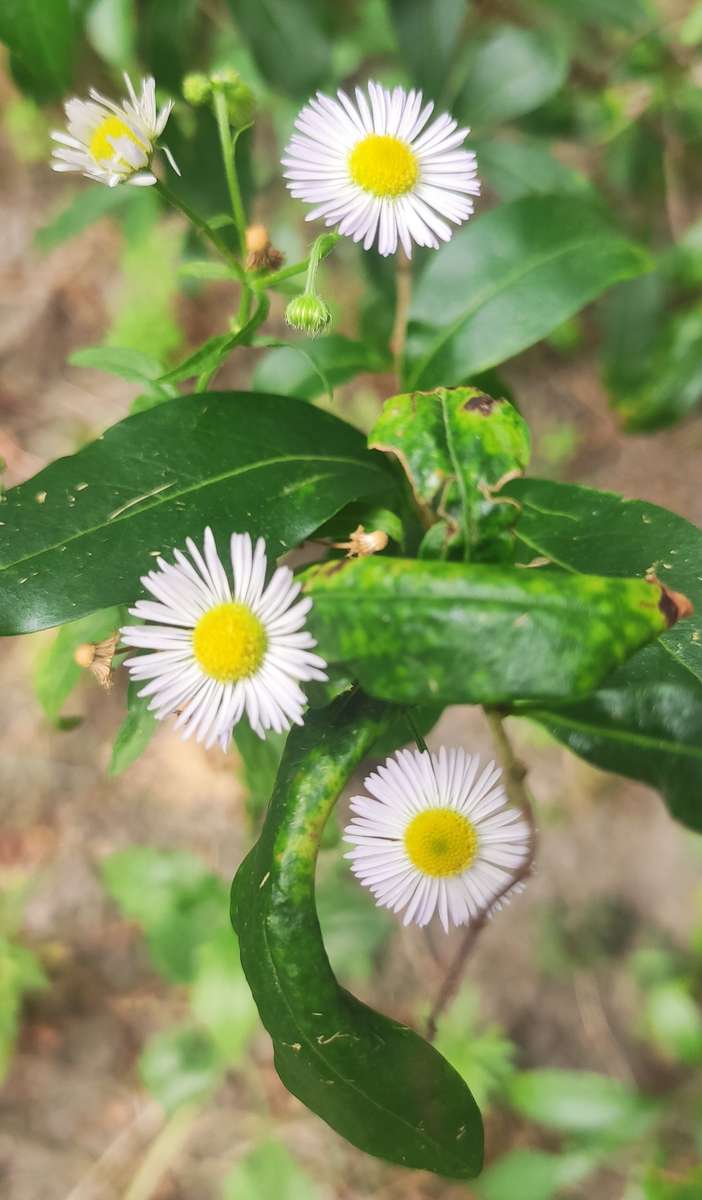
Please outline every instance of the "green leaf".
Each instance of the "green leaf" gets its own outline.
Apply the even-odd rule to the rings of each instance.
[[[26,483],[5,493],[2,504],[2,548],[0,552],[0,632],[26,632],[77,617],[109,603],[133,602],[139,591],[139,578],[153,563],[155,556],[183,543],[188,535],[201,539],[204,527],[210,523],[224,553],[225,541],[234,530],[265,536],[272,557],[297,545],[344,505],[365,495],[392,500],[395,485],[380,456],[368,452],[359,433],[333,416],[291,398],[232,392],[185,396],[125,419],[73,456],[59,459]],[[43,504],[35,499],[46,492]]]
[[[307,622],[327,662],[349,664],[364,688],[372,695],[402,703],[428,702],[501,704],[517,698],[570,698],[590,692],[611,670],[666,627],[660,588],[640,579],[606,579],[515,568],[382,558],[315,565],[304,573],[304,589],[315,601]]]
[[[148,383],[154,382],[163,374],[164,368],[160,361],[138,350],[129,348],[110,345],[103,345],[76,350],[71,353],[68,360],[71,365],[100,371],[118,376],[127,380]]]
[[[645,1020],[651,1039],[668,1055],[679,1062],[693,1064],[702,1061],[702,1010],[691,994],[689,988],[683,980],[675,979],[660,983],[649,990],[646,997]]]
[[[136,21],[135,0],[93,0],[86,15],[86,35],[95,52],[107,63],[121,69],[129,69],[134,62],[137,25]]]
[[[333,971],[345,982],[370,980],[378,960],[378,953],[387,942],[394,927],[393,918],[387,910],[368,903],[368,896],[351,875],[345,862],[340,863],[337,859],[333,867],[320,875],[317,891],[317,910],[324,943]],[[376,747],[371,747],[371,752],[375,758]]]
[[[493,1097],[502,1093],[515,1068],[516,1047],[497,1024],[482,1027],[479,1018],[479,999],[474,991],[463,988],[448,1013],[442,1016],[435,1042],[437,1048],[467,1082],[482,1110]]]
[[[699,1200],[702,1188],[702,1167],[695,1166],[682,1178],[678,1176],[672,1178],[663,1172],[653,1168],[644,1182],[644,1200]]]
[[[470,222],[449,243],[434,254],[418,282],[410,310],[405,369],[405,386],[409,389],[460,384],[534,344],[617,281],[638,275],[650,267],[646,253],[617,232],[598,208],[571,196],[531,196],[506,204]]]
[[[428,97],[438,96],[444,89],[450,64],[454,56],[458,40],[467,12],[466,0],[390,0],[390,11],[403,61],[408,65],[412,84],[426,91]]]
[[[231,13],[252,54],[261,73],[274,88],[300,98],[305,98],[329,78],[331,47],[325,29],[325,7],[317,0],[228,0]]]
[[[244,780],[247,791],[246,806],[249,817],[255,821],[261,816],[270,799],[287,737],[287,733],[283,734],[269,731],[265,739],[258,736],[251,728],[247,719],[243,718],[236,726],[234,732],[234,741],[242,760]]]
[[[137,693],[140,685],[129,684],[128,693],[128,712],[119,729],[113,744],[110,762],[108,769],[110,775],[115,776],[120,774],[125,770],[142,754],[156,730],[157,722],[155,717],[148,707],[149,701],[148,697],[140,698]]]
[[[567,62],[563,47],[541,31],[502,24],[494,26],[483,36],[470,42],[464,65],[466,82],[452,107],[461,120],[465,119],[472,127],[483,127],[513,119],[537,108],[559,89],[565,78]]]
[[[160,86],[170,89],[175,95],[179,95],[183,76],[193,62],[195,34],[198,11],[198,0],[148,0],[148,4],[140,6],[137,27],[140,57]]]
[[[471,147],[477,156],[480,175],[501,200],[507,202],[531,195],[543,195],[559,193],[573,194],[586,192],[590,187],[589,181],[581,174],[560,162],[551,152],[545,140],[534,138],[523,138],[519,141],[491,138],[471,140]]]
[[[438,388],[429,393],[409,393],[393,397],[385,402],[381,415],[368,436],[371,448],[389,451],[398,457],[408,477],[416,501],[427,524],[441,517],[448,522],[451,533],[461,533],[464,545],[469,548],[476,545],[487,531],[510,524],[516,518],[517,510],[511,500],[505,504],[493,495],[507,479],[521,473],[529,462],[530,442],[528,427],[515,408],[505,400],[496,400],[475,388]]]
[[[10,52],[10,65],[18,84],[40,102],[60,98],[69,89],[72,79],[77,30],[69,0],[3,0],[0,10],[0,40],[6,44]]]
[[[53,723],[57,723],[64,703],[79,681],[87,673],[75,662],[74,653],[78,646],[84,643],[97,643],[116,631],[120,626],[122,615],[119,609],[111,608],[92,613],[88,616],[63,626],[52,640],[39,654],[34,671],[33,681],[35,693],[48,719]]]
[[[185,852],[162,851],[149,847],[133,846],[125,850],[113,853],[102,864],[103,880],[108,891],[127,917],[139,923],[145,933],[154,965],[165,977],[177,982],[191,982],[196,976],[198,949],[226,922],[226,891],[222,881],[193,856]]]
[[[651,1102],[631,1090],[617,1079],[588,1072],[560,1070],[553,1069],[522,1072],[515,1076],[508,1089],[509,1101],[514,1109],[531,1120],[560,1132],[583,1135],[611,1135],[615,1140],[620,1133],[624,1138],[645,1126],[653,1111]]]
[[[76,194],[66,207],[61,208],[58,214],[36,232],[34,239],[35,244],[42,252],[47,252],[80,233],[102,217],[122,209],[133,201],[137,189],[126,187],[103,187],[87,186]]]
[[[224,1181],[222,1200],[320,1200],[320,1193],[313,1180],[297,1163],[283,1144],[275,1141],[266,1141],[254,1149],[229,1174]]]
[[[373,372],[385,369],[388,362],[380,354],[360,342],[354,341],[340,334],[329,334],[315,341],[308,339],[304,345],[290,344],[272,349],[258,361],[251,384],[255,389],[285,395],[291,395],[310,400],[363,372]]]
[[[262,836],[236,875],[232,894],[232,916],[239,935],[242,962],[263,1022],[273,1039],[277,1072],[289,1090],[357,1147],[389,1161],[455,1178],[470,1178],[479,1171],[482,1158],[482,1130],[479,1112],[465,1084],[438,1052],[410,1029],[369,1009],[339,987],[324,951],[314,900],[314,880],[319,837],[340,790],[386,724],[385,708],[348,692],[329,709],[308,714],[305,727],[291,732]]]
[[[4,1080],[14,1048],[17,1035],[22,1000],[25,993],[44,989],[48,982],[38,959],[29,949],[10,939],[0,936],[0,1083]]]
[[[551,1154],[541,1150],[517,1149],[504,1154],[487,1169],[475,1187],[480,1200],[535,1200],[553,1200],[562,1194],[562,1189],[574,1187],[590,1173],[594,1164],[591,1158],[583,1154]]]
[[[184,1105],[203,1101],[212,1093],[221,1080],[225,1065],[214,1042],[205,1031],[188,1025],[167,1030],[150,1038],[139,1059],[139,1073],[144,1085],[170,1116]]]
[[[661,790],[674,816],[698,830],[702,829],[702,806],[698,803],[702,781],[702,581],[699,568],[702,557],[702,532],[684,519],[653,504],[626,500],[615,494],[572,485],[532,479],[510,482],[504,490],[522,503],[523,511],[515,530],[523,562],[544,555],[569,572],[596,571],[605,576],[643,573],[652,569],[668,587],[686,593],[696,610],[610,677],[603,689],[582,704],[561,709],[541,709],[529,713],[576,753],[600,767],[646,782]]]
[[[184,276],[205,280],[224,280],[231,281],[234,277],[232,269],[226,263],[215,260],[202,260],[188,259],[180,265],[179,273]],[[214,222],[210,221],[210,227],[214,226]]]
[[[231,929],[227,924],[211,940],[202,944],[196,951],[194,980],[191,987],[190,1002],[193,1015],[207,1030],[227,1065],[231,1067],[240,1065],[252,1035],[258,1027],[258,1014],[243,972],[236,942]]]

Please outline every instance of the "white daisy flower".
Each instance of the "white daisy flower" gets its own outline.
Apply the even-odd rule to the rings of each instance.
[[[335,100],[319,93],[304,106],[294,123],[299,132],[292,136],[282,160],[291,195],[315,205],[306,220],[323,218],[328,226],[338,225],[338,231],[369,249],[376,240],[381,256],[395,253],[399,241],[409,257],[413,243],[435,248],[452,237],[450,222],[457,226],[469,218],[474,208],[472,197],[480,193],[475,154],[460,148],[470,130],[445,113],[426,126],[434,107],[432,101],[423,106],[422,92],[398,87],[391,91],[372,81],[368,83],[368,99],[360,87],[355,89],[356,104],[340,89]]]
[[[226,749],[233,729],[245,712],[251,725],[261,738],[269,728],[281,732],[302,721],[306,698],[297,681],[326,680],[324,660],[309,650],[317,644],[303,627],[312,599],[297,600],[301,587],[288,567],[278,567],[266,586],[267,561],[264,540],[259,538],[254,548],[249,534],[232,534],[230,547],[233,587],[218,554],[211,528],[205,529],[203,554],[189,537],[186,542],[189,557],[175,548],[175,565],[157,558],[158,570],[151,571],[140,581],[156,600],[141,600],[129,611],[134,617],[156,624],[128,625],[121,630],[122,643],[152,652],[125,660],[133,680],[149,680],[138,695],[152,697],[149,707],[159,719],[175,712],[184,738],[192,736],[209,747],[217,741]]]
[[[378,904],[398,912],[404,909],[404,924],[427,925],[437,911],[446,933],[451,925],[463,925],[499,907],[531,854],[531,827],[517,809],[510,808],[500,780],[501,770],[491,760],[479,776],[480,756],[442,747],[437,754],[404,749],[390,758],[364,781],[371,798],[359,795],[350,802],[354,816],[343,835],[355,848],[346,854],[359,881],[371,890]]]
[[[59,145],[53,149],[52,169],[61,172],[78,172],[111,187],[123,182],[144,186],[158,182],[150,168],[157,141],[164,129],[173,107],[173,102],[169,101],[157,112],[154,78],[142,80],[141,96],[137,96],[129,76],[124,74],[129,97],[119,106],[92,89],[88,102],[74,97],[64,105],[69,132],[54,131],[51,136]],[[181,174],[168,148],[163,149],[175,172]]]

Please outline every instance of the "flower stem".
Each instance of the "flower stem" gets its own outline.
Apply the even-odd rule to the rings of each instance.
[[[486,924],[490,913],[499,902],[531,873],[536,851],[536,836],[532,804],[525,785],[526,769],[516,758],[503,723],[503,715],[496,709],[483,708],[484,714],[489,725],[497,754],[503,769],[507,794],[513,805],[520,809],[531,830],[528,853],[524,863],[497,894],[492,904],[475,920],[470,923],[453,960],[450,964],[426,1023],[425,1035],[430,1042],[435,1038],[439,1020],[456,995],[469,957],[479,936]]]
[[[254,289],[258,291],[272,287],[283,281],[306,272],[309,274],[310,270],[315,273],[318,266],[328,255],[342,236],[334,232],[327,232],[316,239],[309,254],[305,259],[289,265],[274,272],[258,276],[253,282]]]
[[[405,715],[406,719],[419,750],[423,753],[428,752],[428,747],[424,738],[415,721],[414,717],[409,709],[405,709]]]
[[[159,194],[173,207],[183,214],[199,233],[212,244],[242,284],[246,284],[246,276],[242,266],[223,241],[215,230],[160,180],[154,185]]]
[[[401,248],[397,254],[395,280],[396,287],[395,310],[395,315],[390,345],[393,356],[397,388],[402,388],[402,369],[405,347],[407,323],[411,299],[412,284],[411,261]]]
[[[245,253],[247,220],[239,183],[236,165],[236,144],[240,135],[247,126],[238,129],[232,134],[225,92],[215,85],[213,92],[213,104],[218,130],[223,164],[237,237],[239,256],[243,257]],[[238,320],[240,327],[247,323],[249,314],[252,294],[248,279],[243,275]]]

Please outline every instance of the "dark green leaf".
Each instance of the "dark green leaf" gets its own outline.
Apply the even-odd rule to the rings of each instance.
[[[551,152],[545,140],[534,138],[524,138],[519,141],[491,138],[472,140],[471,145],[477,156],[480,175],[501,200],[506,202],[536,194],[541,195],[561,193],[584,193],[590,186],[588,180],[576,171],[560,162]]]
[[[475,388],[438,388],[431,392],[415,392],[393,397],[385,402],[381,415],[369,435],[369,446],[396,454],[407,475],[417,503],[427,524],[439,518],[446,520],[452,533],[460,532],[465,546],[470,548],[478,543],[489,529],[509,525],[518,514],[513,502],[501,503],[496,494],[506,479],[522,472],[530,459],[530,441],[528,427],[515,408],[505,400],[496,400]]]
[[[73,618],[110,603],[133,602],[139,590],[139,577],[149,569],[157,552],[167,553],[189,535],[200,539],[204,525],[211,524],[222,545],[234,530],[264,536],[274,558],[303,540],[344,505],[367,494],[392,499],[394,483],[380,456],[367,451],[362,435],[336,418],[295,399],[237,392],[185,396],[122,421],[72,457],[60,459],[26,483],[5,493],[2,506],[0,630],[4,633],[26,632]]]
[[[193,1104],[208,1097],[220,1081],[225,1065],[214,1042],[205,1031],[188,1025],[167,1030],[152,1037],[146,1045],[139,1059],[139,1071],[143,1084],[169,1115],[185,1104]]]
[[[190,982],[196,977],[198,949],[213,936],[226,920],[226,892],[222,881],[211,873],[197,858],[185,852],[162,851],[149,847],[133,846],[109,856],[102,865],[104,884],[125,915],[139,924],[145,933],[154,966],[168,978],[177,982]]]
[[[149,0],[146,4],[141,4],[137,26],[140,56],[161,87],[168,88],[177,95],[180,91],[183,76],[194,59],[194,36],[197,18],[198,0]]]
[[[340,790],[386,724],[384,707],[348,693],[324,712],[308,714],[305,728],[291,732],[262,837],[237,873],[232,894],[232,915],[239,934],[242,962],[264,1023],[273,1038],[277,1070],[288,1089],[357,1147],[390,1161],[456,1178],[472,1177],[479,1171],[482,1157],[482,1130],[479,1112],[464,1082],[436,1051],[408,1028],[373,1011],[338,986],[324,951],[314,903],[315,864],[321,832]]]
[[[563,47],[541,31],[503,24],[494,26],[481,39],[470,42],[464,68],[467,80],[452,107],[457,116],[474,127],[482,127],[513,119],[537,108],[562,85],[565,77],[567,62]]]
[[[509,1087],[509,1101],[516,1110],[533,1121],[564,1133],[607,1135],[615,1140],[620,1135],[625,1138],[644,1130],[652,1114],[652,1103],[616,1079],[588,1072],[557,1070],[535,1070],[521,1073],[514,1077]]]
[[[410,311],[404,383],[409,389],[459,384],[533,345],[615,282],[643,273],[650,265],[646,253],[619,234],[597,208],[573,197],[529,197],[516,200],[472,221],[432,257],[417,286]]]
[[[277,89],[304,99],[329,77],[331,48],[325,29],[325,10],[320,0],[228,0],[232,15],[249,48],[263,76]]]
[[[6,44],[10,52],[10,65],[19,85],[40,102],[60,98],[71,85],[77,31],[69,0],[3,0],[0,10],[0,40]]]
[[[680,517],[657,506],[582,487],[537,480],[521,480],[508,484],[506,490],[523,504],[523,513],[515,529],[524,562],[545,555],[570,572],[595,570],[604,575],[655,571],[666,585],[690,597],[696,612],[667,632],[653,645],[647,647],[612,675],[600,691],[578,705],[528,712],[575,752],[600,767],[650,784],[662,792],[674,816],[697,830],[702,829],[702,807],[699,800],[702,778],[702,584],[699,565],[702,560],[702,532]]]
[[[458,39],[467,11],[467,0],[390,0],[390,10],[402,58],[410,70],[410,83],[427,91],[427,99],[438,98],[445,88],[450,64],[454,56]]]
[[[320,1200],[320,1193],[312,1179],[297,1163],[282,1143],[267,1140],[248,1154],[224,1180],[223,1200]]]
[[[247,791],[246,804],[248,814],[254,821],[259,818],[270,800],[287,736],[270,730],[264,740],[253,732],[246,717],[236,725],[234,732],[234,741],[242,760],[244,780]]]
[[[327,662],[348,664],[367,691],[382,698],[404,703],[432,702],[501,704],[516,698],[570,698],[590,692],[613,668],[666,628],[660,587],[639,579],[610,579],[521,570],[517,568],[384,558],[380,557],[312,567],[303,575],[305,591],[315,600],[308,623]]]
[[[34,670],[34,690],[47,718],[55,724],[58,720],[64,703],[85,672],[75,661],[74,654],[78,646],[84,643],[97,643],[116,631],[120,626],[122,615],[119,609],[113,608],[92,613],[86,617],[63,626],[48,645],[40,653]]]
[[[140,685],[130,684],[128,692],[128,712],[115,738],[108,770],[111,775],[115,776],[122,773],[142,754],[155,732],[157,724],[156,719],[148,707],[149,698],[140,698],[137,693]]]

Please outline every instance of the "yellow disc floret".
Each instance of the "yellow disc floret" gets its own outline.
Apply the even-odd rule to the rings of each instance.
[[[205,674],[221,683],[230,683],[253,675],[261,665],[267,646],[267,635],[261,622],[246,605],[235,602],[225,602],[211,609],[202,616],[193,630],[192,641],[195,658]]]
[[[380,197],[398,197],[410,191],[416,183],[419,176],[419,166],[415,154],[407,144],[395,137],[388,135],[371,134],[356,144],[349,156],[349,169],[354,182],[366,191]]]
[[[434,877],[450,877],[461,873],[471,865],[477,852],[478,838],[473,824],[462,814],[447,808],[436,808],[420,812],[411,821],[404,832],[404,842],[407,853],[412,862],[423,874]]]
[[[95,129],[90,139],[88,148],[91,156],[96,162],[117,160],[124,161],[123,157],[115,147],[112,142],[125,137],[145,151],[145,144],[136,136],[125,122],[116,115],[107,115]]]

